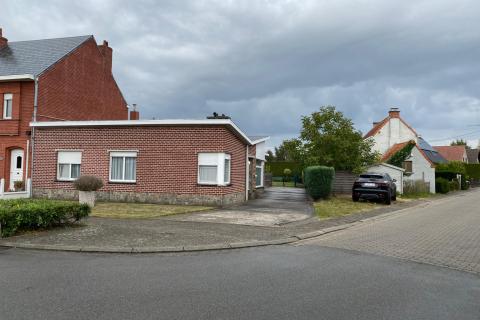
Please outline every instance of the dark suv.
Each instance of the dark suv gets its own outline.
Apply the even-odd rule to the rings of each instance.
[[[352,199],[355,203],[360,199],[377,200],[381,200],[390,205],[392,200],[395,201],[396,199],[396,180],[391,178],[389,174],[385,173],[364,173],[359,176],[355,181],[352,190]]]

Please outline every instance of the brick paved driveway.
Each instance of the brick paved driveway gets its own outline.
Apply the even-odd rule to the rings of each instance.
[[[476,189],[456,196],[434,201],[416,208],[409,209],[380,220],[369,222],[346,230],[303,242],[304,245],[316,245],[339,248],[393,257],[452,268],[480,274],[480,190]]]

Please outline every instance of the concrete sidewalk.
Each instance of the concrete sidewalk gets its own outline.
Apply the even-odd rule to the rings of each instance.
[[[314,217],[305,220],[276,227],[254,226],[249,226],[234,224],[187,221],[175,221],[162,218],[151,220],[115,219],[96,218],[90,217],[81,225],[59,228],[47,231],[28,232],[24,234],[0,240],[0,246],[23,248],[91,252],[122,252],[126,253],[169,252],[210,250],[226,249],[291,243],[300,240],[347,228],[371,218],[420,205],[427,205],[431,200],[421,200],[386,206],[369,212],[354,214],[336,219],[320,220]]]

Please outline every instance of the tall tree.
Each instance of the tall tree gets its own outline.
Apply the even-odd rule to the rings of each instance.
[[[450,145],[453,146],[465,146],[467,150],[468,149],[471,149],[468,145],[466,140],[460,139],[456,139],[458,140],[452,141]]]
[[[302,151],[303,153],[302,142],[297,139],[289,139],[283,141],[281,145],[275,148],[275,161],[290,161],[301,162],[303,156]]]
[[[331,166],[338,170],[348,170],[359,172],[378,161],[379,154],[372,150],[374,142],[370,139],[364,140],[361,132],[355,129],[352,120],[345,117],[343,113],[336,110],[334,106],[322,106],[320,110],[302,118],[302,127],[300,138],[295,144],[300,151],[299,154],[303,159],[306,165],[324,165]]]
[[[268,150],[266,154],[265,158],[267,162],[272,162],[276,160],[275,156],[271,150]]]

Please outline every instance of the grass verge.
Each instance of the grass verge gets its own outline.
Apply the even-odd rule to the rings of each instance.
[[[92,210],[91,216],[97,217],[110,218],[125,219],[134,218],[143,219],[156,218],[164,216],[189,213],[210,210],[214,207],[198,206],[174,205],[144,204],[140,203],[122,203],[102,202],[98,202]]]
[[[314,203],[314,206],[316,214],[320,219],[326,219],[343,216],[351,214],[360,212],[369,211],[384,206],[380,203],[369,202],[365,201],[353,202],[351,197],[346,197],[338,196],[336,197],[332,197],[327,200],[321,200]]]

